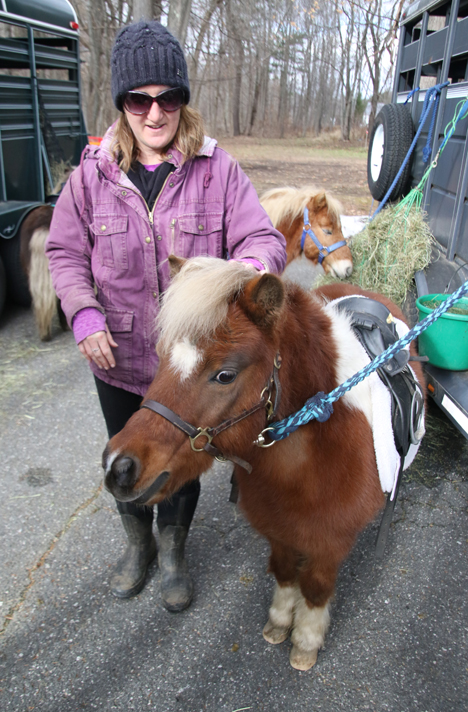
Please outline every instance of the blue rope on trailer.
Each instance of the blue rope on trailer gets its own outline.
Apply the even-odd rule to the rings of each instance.
[[[420,91],[420,87],[416,87],[416,88],[410,91],[404,103],[404,105],[406,105],[416,92]]]
[[[320,392],[308,399],[302,409],[288,417],[276,423],[271,424],[267,429],[270,439],[277,441],[287,437],[301,426],[306,424],[315,419],[321,422],[325,422],[333,412],[333,403],[389,360],[416,338],[433,323],[465,294],[468,293],[468,281],[452,294],[437,308],[423,320],[419,322],[404,336],[387,349],[353,376],[342,383],[328,394]]]
[[[426,144],[423,150],[423,163],[426,164],[429,160],[431,156],[432,150],[432,136],[435,124],[436,116],[439,103],[440,99],[440,93],[441,92],[437,93],[433,102],[433,109],[432,116],[427,138]],[[428,97],[426,93],[425,103]],[[424,103],[423,110],[424,110],[425,105]]]
[[[431,109],[433,110],[433,122],[435,121],[435,117],[438,104],[438,100],[441,90],[450,83],[449,81],[437,85],[427,90],[424,101],[422,113],[419,121],[419,125],[415,136],[404,160],[395,178],[379,206],[370,219],[370,221],[374,219],[379,212],[383,209],[399,180],[417,143]]]

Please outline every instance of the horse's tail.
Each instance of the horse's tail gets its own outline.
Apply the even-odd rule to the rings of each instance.
[[[45,253],[45,243],[49,233],[48,227],[40,227],[33,232],[30,243],[29,287],[31,294],[36,321],[38,328],[41,341],[50,341],[52,329],[52,319],[57,310],[57,298],[53,286],[49,268],[48,259]]]

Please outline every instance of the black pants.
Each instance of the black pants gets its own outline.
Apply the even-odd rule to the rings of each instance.
[[[141,396],[108,384],[96,377],[95,378],[96,385],[101,407],[107,427],[109,438],[111,438],[121,430],[132,415],[139,410],[142,400]],[[165,500],[158,504],[158,526],[173,525],[180,525],[188,528],[193,518],[200,490],[200,480],[194,480],[183,486],[178,492],[171,496],[170,500]],[[121,502],[116,500],[118,511],[122,514],[131,514],[142,520],[153,520],[153,508],[134,504],[130,502]]]

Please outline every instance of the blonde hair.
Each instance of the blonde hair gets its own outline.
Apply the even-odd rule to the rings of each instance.
[[[187,260],[180,271],[172,280],[164,295],[161,309],[158,317],[157,326],[160,331],[160,338],[158,342],[158,352],[165,353],[175,342],[186,340],[195,345],[200,338],[209,337],[226,318],[230,301],[234,295],[243,289],[247,283],[256,276],[252,268],[244,263],[200,256]]]
[[[182,154],[183,162],[197,156],[204,143],[204,132],[203,119],[200,112],[186,105],[181,106],[179,125],[176,134],[172,143],[163,149],[162,156],[164,161],[171,146],[175,148]],[[139,149],[135,137],[124,112],[122,113],[117,123],[114,139],[112,145],[112,151],[122,170],[127,173],[130,169],[139,159]]]
[[[288,218],[292,221],[304,213],[304,209],[313,198],[320,195],[324,196],[331,219],[340,225],[340,215],[343,210],[341,204],[327,192],[312,186],[306,186],[299,189],[287,186],[282,188],[275,188],[268,191],[260,196],[260,203],[263,206],[274,226],[277,227],[282,220]]]

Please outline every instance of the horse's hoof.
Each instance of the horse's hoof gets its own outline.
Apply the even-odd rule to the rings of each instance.
[[[288,637],[290,631],[290,627],[285,627],[275,626],[269,619],[263,630],[263,636],[268,643],[275,644],[279,644],[285,641]]]
[[[291,666],[297,670],[304,671],[308,670],[315,665],[317,660],[318,648],[311,651],[306,651],[301,649],[297,646],[293,645],[290,655],[290,662]]]

